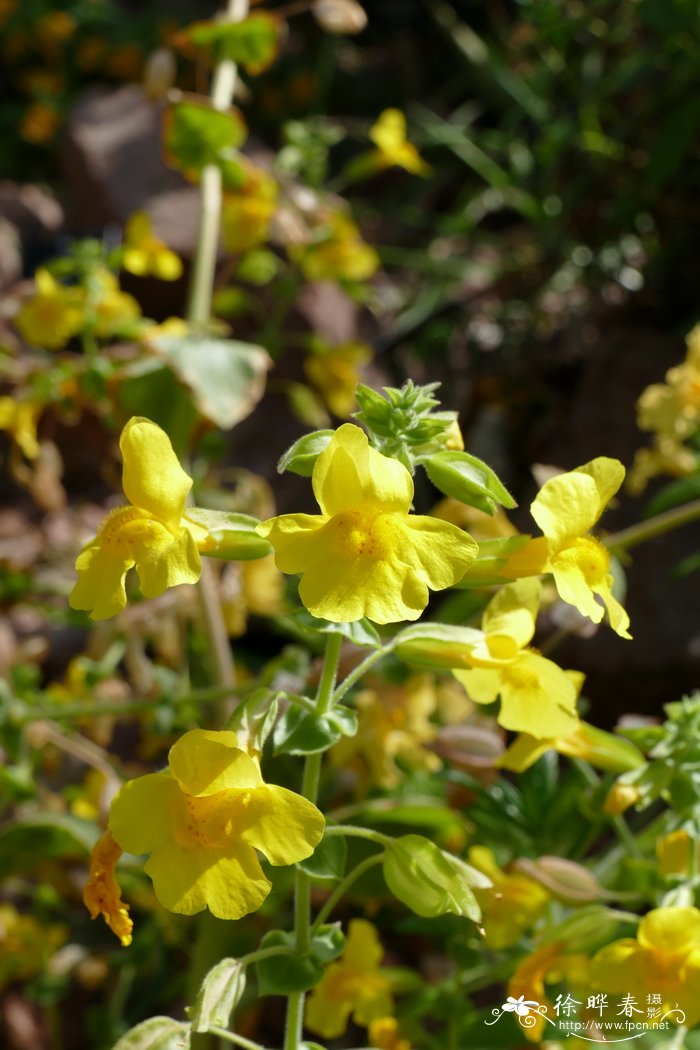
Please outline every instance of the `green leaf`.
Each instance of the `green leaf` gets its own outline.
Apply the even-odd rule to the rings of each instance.
[[[257,689],[243,701],[237,705],[233,713],[226,724],[226,728],[240,733],[246,740],[246,745],[261,752],[266,741],[274,726],[278,713],[279,699],[283,694],[272,690],[266,687],[262,687]]]
[[[158,359],[146,358],[129,365],[121,371],[116,382],[116,396],[121,412],[126,419],[134,415],[146,417],[162,428],[168,435],[178,456],[184,456],[190,447],[199,416],[190,390],[181,383],[171,368]]]
[[[232,958],[224,958],[211,969],[205,977],[199,990],[194,1006],[187,1010],[194,1032],[206,1032],[213,1026],[227,1028],[233,1010],[240,1000],[245,989],[246,979],[245,967],[239,960]]]
[[[120,1038],[111,1050],[187,1050],[190,1046],[190,1025],[164,1016],[157,1016],[149,1019],[137,1025]]]
[[[286,753],[296,755],[306,755],[325,751],[336,743],[343,735],[354,735],[357,731],[357,715],[355,711],[342,705],[338,705],[331,711],[320,716],[297,707],[289,707],[280,718],[275,728],[273,736],[275,754]]]
[[[383,863],[385,880],[392,893],[412,910],[423,917],[432,917],[447,913],[454,913],[478,921],[482,915],[471,886],[487,889],[491,885],[490,881],[480,872],[455,856],[440,849],[428,839],[417,835],[407,835],[395,840],[387,845]]]
[[[340,835],[330,836],[325,835],[309,859],[298,862],[298,866],[312,878],[321,881],[334,881],[344,876],[347,856],[347,845],[345,839]]]
[[[163,356],[179,377],[191,389],[196,404],[203,416],[223,429],[229,429],[249,415],[264,393],[265,375],[272,362],[263,347],[227,339],[164,336],[152,342],[155,350]]]
[[[493,470],[478,458],[464,452],[454,451],[444,451],[435,454],[421,461],[434,485],[443,493],[492,515],[499,504],[510,509],[517,505]]]
[[[237,151],[246,139],[247,130],[243,118],[237,110],[221,111],[199,102],[177,102],[168,107],[165,114],[164,135],[165,158],[168,164],[180,170],[189,178],[196,178],[205,166],[213,164],[226,171],[228,183],[241,184],[242,174],[237,159]]]
[[[326,965],[341,954],[345,945],[345,939],[339,924],[321,926],[312,940],[308,952],[301,954],[286,954],[258,961],[256,965],[259,995],[287,995],[310,989],[321,980]],[[260,948],[277,947],[287,947],[293,950],[296,946],[296,939],[293,933],[274,929],[265,935],[260,944]]]
[[[273,62],[277,55],[280,30],[280,22],[273,14],[257,11],[241,22],[220,21],[198,22],[187,28],[179,39],[191,42],[195,47],[206,51],[214,64],[227,59],[243,66],[249,74],[255,75],[264,71]]]
[[[312,475],[316,460],[320,454],[328,445],[335,432],[330,429],[323,429],[301,436],[283,455],[278,462],[277,469],[280,474],[288,470],[301,476],[308,477]]]
[[[343,622],[337,623],[315,617],[305,609],[297,609],[289,617],[306,630],[320,634],[339,634],[361,647],[380,648],[382,643],[380,636],[372,623],[365,618],[347,623]]]
[[[269,543],[255,531],[260,520],[247,514],[193,507],[186,509],[185,518],[208,531],[211,544],[210,548],[200,546],[200,551],[208,556],[231,560],[251,560],[263,557],[271,553],[272,549]]]

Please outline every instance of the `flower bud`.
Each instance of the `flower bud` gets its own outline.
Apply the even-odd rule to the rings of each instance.
[[[417,835],[407,835],[394,840],[388,845],[384,860],[384,877],[391,892],[418,915],[431,917],[447,913],[463,915],[477,922],[480,918],[481,912],[472,888],[489,889],[492,882],[479,871],[455,856],[442,850],[427,838]]]
[[[255,531],[259,521],[250,515],[199,508],[188,508],[184,516],[184,523],[193,527],[192,531],[199,551],[207,556],[230,560],[246,561],[263,557],[271,553],[271,546]]]
[[[329,443],[335,432],[329,429],[315,431],[304,435],[295,442],[279,460],[277,469],[280,474],[288,470],[301,476],[308,477],[312,475],[316,460]]]
[[[611,788],[605,800],[603,811],[609,815],[619,815],[623,813],[631,806],[638,802],[641,797],[641,792],[636,786],[622,783],[618,780]]]
[[[405,629],[398,634],[395,640],[394,649],[400,658],[411,664],[438,670],[470,667],[470,655],[472,650],[484,637],[482,632],[474,628],[445,624],[424,622]]]
[[[593,874],[583,866],[567,859],[554,856],[542,856],[534,861],[522,858],[514,862],[514,867],[539,883],[566,904],[577,904],[599,900],[607,895],[605,891]]]
[[[493,470],[476,457],[460,451],[443,451],[431,456],[423,462],[430,479],[437,488],[445,494],[477,508],[488,514],[493,513],[498,504],[511,509],[517,505]]]

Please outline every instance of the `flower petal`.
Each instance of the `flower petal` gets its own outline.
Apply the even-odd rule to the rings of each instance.
[[[254,789],[263,783],[257,763],[245,752],[239,748],[236,734],[231,731],[212,731],[196,729],[184,734],[171,748],[168,757],[170,772],[185,793],[200,797],[231,789]]]
[[[100,541],[97,539],[84,548],[76,560],[75,567],[78,573],[78,579],[69,596],[70,607],[77,610],[89,610],[93,620],[108,619],[123,609],[127,601],[125,586],[126,573],[134,564],[132,557],[110,554],[104,549]]]
[[[324,559],[302,575],[299,590],[301,601],[314,616],[336,622],[351,622],[366,616],[374,622],[380,624],[417,619],[429,601],[428,587],[409,567],[398,560],[377,560],[359,557],[355,561],[335,564]]]
[[[108,826],[113,837],[123,850],[137,855],[153,851],[171,834],[173,816],[182,794],[174,778],[168,772],[160,772],[139,777],[124,784],[111,803]]]
[[[201,558],[194,538],[188,529],[183,529],[179,536],[174,536],[165,526],[156,530],[152,528],[148,540],[137,553],[136,564],[141,590],[145,597],[152,598],[164,593],[168,588],[182,584],[194,584],[199,580],[201,573]]]
[[[366,433],[356,425],[348,423],[341,426],[316,461],[312,476],[313,490],[322,512],[330,516],[364,504],[374,505],[376,509],[387,513],[396,511],[408,513],[413,497],[413,482],[409,471],[398,461],[384,456],[370,446]]]
[[[577,688],[567,674],[553,662],[533,652],[526,651],[521,654],[516,662],[504,669],[502,674],[500,723],[504,728],[527,733],[538,738],[554,738],[568,735],[576,728],[577,722],[576,708]]]
[[[120,439],[120,447],[123,459],[123,489],[130,503],[148,511],[161,521],[178,528],[185,506],[186,499],[192,485],[192,480],[182,468],[166,433],[154,423],[144,417],[133,417],[125,426]]]
[[[531,505],[530,510],[533,518],[555,550],[573,538],[583,535],[589,531],[598,519],[601,509],[595,480],[589,474],[574,471],[558,475],[545,483]]]
[[[258,525],[256,530],[258,534],[268,539],[275,551],[275,564],[280,571],[290,574],[304,572],[316,564],[325,555],[318,542],[318,532],[328,521],[322,515],[288,514],[271,518]]]
[[[385,953],[376,929],[369,921],[362,919],[351,919],[348,928],[348,936],[342,957],[342,961],[344,965],[360,972],[369,972],[379,968]]]
[[[269,893],[271,883],[264,875],[253,849],[239,841],[232,844],[225,854],[211,849],[184,849],[171,839],[161,844],[143,868],[152,879],[155,893],[161,904],[169,910],[181,914],[190,915],[198,913],[207,907],[217,918],[235,920],[258,909]]]
[[[418,577],[432,589],[439,590],[452,586],[459,581],[478,555],[478,545],[467,532],[449,523],[429,516],[410,515],[404,518],[397,514],[396,521],[400,526],[404,538],[397,551],[398,557],[412,568]]]
[[[594,588],[595,592],[600,596],[607,610],[611,628],[621,637],[627,639],[631,639],[631,635],[628,630],[630,623],[630,619],[624,607],[617,601],[612,592],[612,584],[613,580],[612,575],[609,575],[605,583]]]
[[[582,569],[577,549],[572,546],[564,549],[553,558],[551,566],[555,584],[558,592],[562,600],[572,605],[584,616],[588,617],[595,623],[600,623],[604,614],[603,606],[598,603]]]
[[[461,671],[453,670],[454,676],[466,689],[470,699],[477,703],[489,704],[497,699],[501,686],[501,674],[499,670],[475,669],[467,671]]]
[[[694,949],[700,949],[700,910],[694,907],[659,907],[647,913],[640,923],[637,936],[640,945],[652,951],[666,953],[688,953]]]
[[[635,939],[625,938],[613,942],[598,951],[591,961],[590,978],[592,986],[599,988],[611,993],[629,994],[640,984],[640,962],[644,951]]]
[[[239,826],[240,838],[262,852],[273,865],[289,865],[304,859],[311,855],[323,836],[325,819],[315,805],[296,793],[275,785],[263,785],[253,790],[246,809],[244,820]]]

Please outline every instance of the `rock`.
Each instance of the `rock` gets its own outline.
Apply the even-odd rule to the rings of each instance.
[[[54,242],[63,224],[63,209],[49,191],[34,185],[20,185],[9,180],[0,182],[0,288],[8,288],[18,281],[24,273],[29,274],[51,250]]]

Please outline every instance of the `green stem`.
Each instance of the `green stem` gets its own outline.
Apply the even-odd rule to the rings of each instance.
[[[338,903],[355,881],[371,868],[383,860],[383,854],[373,854],[358,864],[338,885],[319,912],[311,928],[311,938],[315,935],[319,928],[331,914]]]
[[[311,937],[311,920],[310,881],[305,872],[297,867],[295,879],[295,901],[294,906],[296,951],[301,954],[308,951]],[[320,715],[325,714],[332,705],[334,697],[333,693],[343,638],[341,634],[328,634],[324,662],[316,696],[315,711]],[[302,1037],[305,992],[300,992],[289,995],[286,1024],[284,1050],[298,1050]],[[317,800],[322,758],[320,753],[307,756],[305,764],[302,791],[303,796],[315,804]]]
[[[608,815],[608,819],[631,856],[638,858],[642,858],[642,852],[634,836],[623,817],[616,815]],[[600,783],[600,779],[594,769],[585,760],[573,758],[572,763],[591,787],[597,788]]]
[[[220,1039],[240,1047],[244,1048],[244,1050],[264,1050],[261,1044],[251,1041],[244,1037],[217,1026],[213,1026],[208,1029],[208,1034],[216,1035]]]
[[[346,694],[367,672],[367,671],[389,653],[393,647],[393,642],[392,642],[373,652],[367,657],[351,672],[347,675],[336,689],[332,697],[332,705],[338,703]]]
[[[291,948],[283,946],[277,946],[273,947],[258,949],[242,957],[239,961],[242,965],[247,966],[271,957],[285,955],[289,955],[293,953]]]
[[[628,549],[638,544],[657,537],[671,530],[700,518],[700,498],[682,506],[677,507],[603,538],[603,544],[610,549]]]
[[[367,839],[384,847],[392,841],[390,837],[380,832],[354,825],[336,825],[326,829],[325,833],[327,837],[338,836],[346,836],[363,838]]]
[[[15,725],[22,725],[44,719],[55,721],[106,714],[118,716],[154,710],[165,704],[169,706],[190,703],[204,703],[217,701],[231,694],[231,686],[214,686],[192,691],[186,694],[175,696],[165,696],[152,700],[143,699],[120,703],[80,704],[64,705],[58,700],[54,706],[35,707],[29,706],[17,717],[12,719]],[[246,683],[235,688],[236,695],[244,695],[255,688],[254,684]]]

